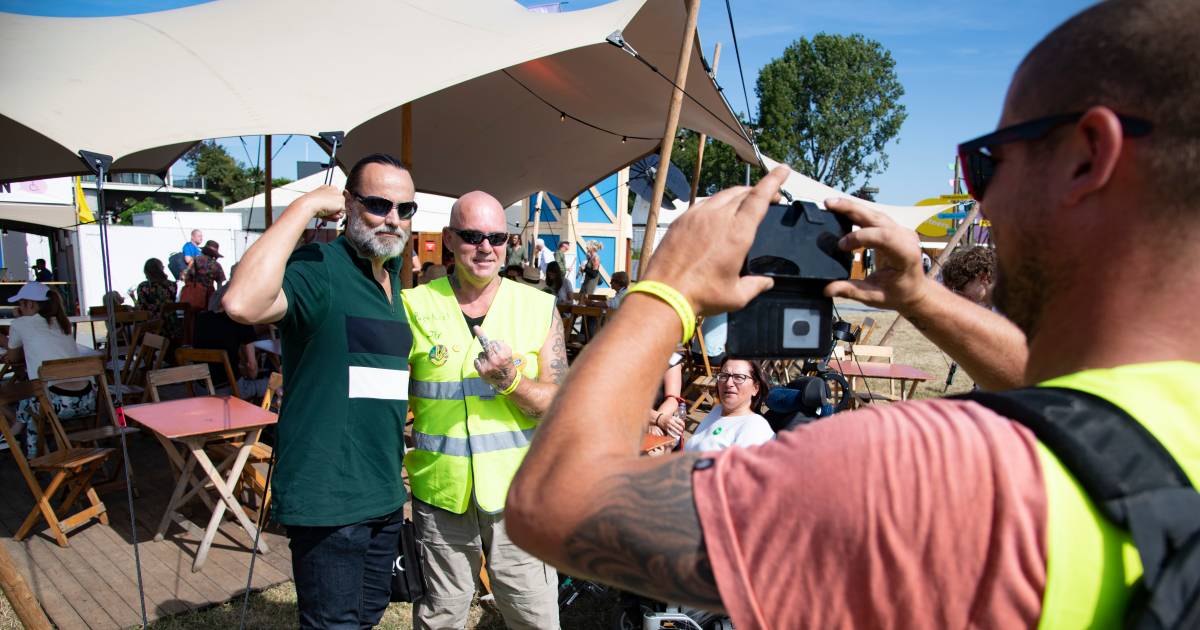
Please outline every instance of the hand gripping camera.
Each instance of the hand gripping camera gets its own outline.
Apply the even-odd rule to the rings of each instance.
[[[828,282],[849,278],[852,255],[839,249],[837,242],[851,230],[851,223],[845,216],[827,210],[810,201],[796,201],[786,205],[772,204],[760,225],[742,270],[742,275],[762,275],[774,278],[774,287],[756,298],[740,311],[730,314],[726,349],[731,357],[761,358],[828,357],[832,346],[832,299],[822,295]]]

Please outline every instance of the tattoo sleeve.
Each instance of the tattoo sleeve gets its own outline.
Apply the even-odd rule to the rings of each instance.
[[[699,455],[670,457],[648,472],[621,475],[607,483],[611,490],[599,499],[593,512],[566,538],[566,552],[572,564],[584,569],[587,574],[623,588],[669,602],[689,604],[715,611],[722,611],[722,604],[705,545],[693,496],[691,478],[692,468]]]
[[[565,334],[561,318],[556,311],[552,315],[551,332],[552,340],[550,356],[548,360],[548,369],[553,383],[561,385],[566,377],[568,369],[565,346]]]

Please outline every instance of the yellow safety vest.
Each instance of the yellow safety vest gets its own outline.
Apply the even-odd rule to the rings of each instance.
[[[413,497],[460,515],[467,510],[473,491],[478,508],[493,513],[502,512],[510,482],[526,453],[538,422],[481,379],[473,364],[482,348],[468,326],[447,278],[401,292],[413,337],[409,360],[410,378],[409,407],[414,414],[413,445],[404,458]],[[557,316],[554,296],[504,278],[481,326],[489,338],[509,344],[524,378],[537,379],[539,353],[549,333],[552,316]]]
[[[1043,470],[1048,500],[1047,578],[1039,627],[1058,630],[1065,628],[1121,628],[1133,584],[1143,575],[1140,557],[1128,534],[1102,517],[1079,484],[1049,449],[1039,443],[1038,450]],[[1200,478],[1200,363],[1177,361],[1128,365],[1115,368],[1089,370],[1045,381],[1042,386],[1064,387],[1091,393],[1110,401],[1134,417],[1166,447],[1195,486]]]

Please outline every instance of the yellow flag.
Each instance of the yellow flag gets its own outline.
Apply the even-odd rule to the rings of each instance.
[[[80,224],[89,223],[94,223],[96,220],[88,205],[82,189],[80,177],[75,177],[75,198],[77,209],[77,217]]]

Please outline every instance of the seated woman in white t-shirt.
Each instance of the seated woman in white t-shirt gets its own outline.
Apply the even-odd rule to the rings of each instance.
[[[19,361],[23,353],[27,373],[31,379],[37,379],[42,362],[80,356],[79,347],[71,333],[71,326],[64,309],[61,296],[42,283],[29,282],[7,301],[17,303],[17,318],[11,324],[7,344],[6,361]],[[96,400],[93,384],[90,379],[46,383],[47,396],[59,418],[68,419],[95,414]],[[31,398],[19,402],[16,418],[24,424],[27,436],[26,449],[31,458],[36,456],[37,440],[35,416],[39,411],[37,399]]]
[[[775,435],[767,420],[757,413],[766,397],[769,387],[762,375],[760,367],[751,361],[730,358],[725,360],[716,376],[718,394],[720,401],[702,421],[692,436],[686,440],[684,451],[719,451],[735,445],[745,447],[764,443],[774,439]]]

